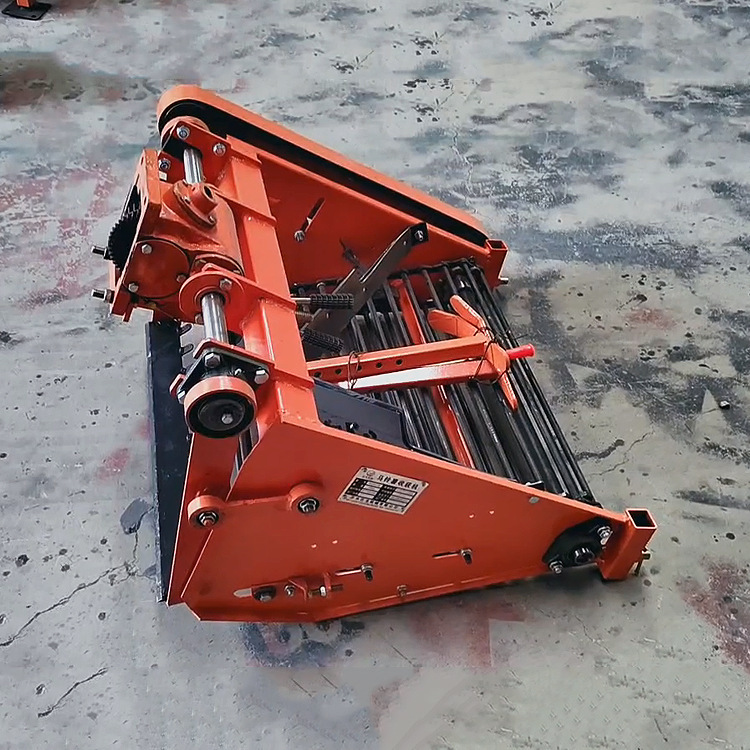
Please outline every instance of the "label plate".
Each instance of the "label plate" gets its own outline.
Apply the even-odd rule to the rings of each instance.
[[[428,483],[375,469],[366,467],[362,467],[354,476],[338,499],[341,502],[345,502],[399,514],[404,514],[421,493],[428,487]]]

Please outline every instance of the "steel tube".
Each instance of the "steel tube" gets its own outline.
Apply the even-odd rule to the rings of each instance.
[[[206,338],[213,339],[225,343],[229,343],[229,339],[224,312],[224,302],[222,297],[219,293],[211,292],[204,295],[201,299],[201,307]]]
[[[189,184],[196,184],[203,182],[204,178],[202,166],[202,160],[201,153],[196,149],[190,147],[186,147],[183,154],[183,159],[185,175],[185,182]]]

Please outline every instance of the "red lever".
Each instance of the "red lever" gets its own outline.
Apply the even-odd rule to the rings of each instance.
[[[535,356],[535,347],[531,344],[526,344],[518,347],[505,350],[508,357],[511,360]]]

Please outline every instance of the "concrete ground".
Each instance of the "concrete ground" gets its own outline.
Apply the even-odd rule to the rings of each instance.
[[[750,87],[747,82],[750,10],[743,0],[651,0],[467,3],[432,0],[370,3],[61,0],[40,24],[0,17],[0,360],[3,370],[0,453],[0,748],[382,748],[406,750],[485,748],[750,748],[749,414],[750,312],[746,312],[750,264]],[[319,627],[200,624],[185,608],[168,609],[155,601],[155,555],[147,438],[144,341],[141,325],[110,320],[87,292],[104,281],[103,264],[89,256],[88,245],[104,241],[124,199],[140,149],[154,137],[155,103],[161,91],[178,82],[197,83],[474,213],[510,245],[508,307],[520,333],[539,347],[536,368],[598,498],[611,508],[649,506],[661,525],[642,577],[607,587],[587,573],[426,602]]]

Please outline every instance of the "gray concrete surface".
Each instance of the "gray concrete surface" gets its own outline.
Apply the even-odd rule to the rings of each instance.
[[[464,3],[417,0],[374,3],[57,0],[57,7],[38,25],[0,17],[0,362],[2,366],[0,424],[0,748],[430,748],[722,748],[749,748],[750,586],[748,577],[750,313],[746,312],[750,259],[750,88],[748,81],[750,10],[744,0],[652,0]],[[606,587],[587,574],[486,591],[363,616],[325,628],[201,625],[185,610],[156,604],[141,321],[127,326],[108,319],[87,292],[104,278],[87,245],[104,239],[123,201],[138,154],[153,135],[158,93],[177,82],[196,82],[476,214],[511,245],[509,307],[518,329],[539,346],[538,371],[598,497],[610,507],[649,506],[662,526],[642,577]]]

